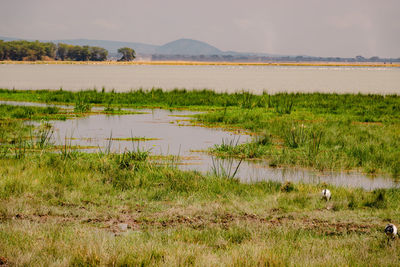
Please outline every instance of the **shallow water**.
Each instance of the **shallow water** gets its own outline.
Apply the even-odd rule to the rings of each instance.
[[[245,89],[255,93],[261,93],[265,90],[270,93],[283,92],[317,92],[356,93],[400,94],[400,68],[366,67],[349,67],[273,66],[216,66],[132,65],[70,65],[0,64],[0,88],[33,89],[57,89],[76,90],[96,88],[100,90],[103,86],[109,90],[114,89],[121,92],[141,88],[149,89],[154,87],[166,89],[181,88],[194,89],[202,89],[206,88],[221,91],[232,92]]]
[[[371,190],[379,188],[388,188],[399,187],[400,183],[389,177],[381,176],[372,177],[356,172],[337,172],[331,171],[319,172],[311,170],[288,167],[273,168],[269,166],[267,161],[257,161],[259,162],[250,161],[241,163],[236,176],[242,182],[251,183],[269,180],[280,182],[282,183],[288,181],[299,183],[304,183],[317,184],[321,183],[332,184],[337,186],[341,186],[357,188],[362,188],[367,190]],[[225,166],[225,169],[229,169],[229,166],[232,165],[232,173],[239,162],[236,160],[232,163],[226,160],[221,163]],[[208,163],[203,164],[206,166],[213,166],[212,160],[208,158],[203,161]],[[199,169],[198,167],[194,167],[189,165],[184,167],[187,169]]]
[[[114,116],[102,115],[95,115],[80,119],[52,122],[56,130],[57,143],[63,143],[66,136],[74,138],[69,142],[85,146],[101,146],[103,152],[110,143],[106,138],[122,138],[137,137],[156,138],[157,140],[139,142],[141,149],[148,150],[153,154],[162,155],[178,155],[183,158],[178,165],[181,169],[211,172],[222,165],[224,170],[232,175],[239,164],[239,160],[226,160],[216,159],[199,150],[206,150],[216,144],[220,144],[224,140],[239,140],[239,143],[249,141],[252,137],[242,134],[227,132],[219,129],[191,126],[176,115],[180,116],[193,114],[193,112],[157,110],[140,110],[149,113],[143,114]],[[271,168],[266,161],[243,161],[239,167],[236,176],[240,181],[248,183],[269,180],[281,182],[290,181],[308,183],[326,183],[340,186],[359,187],[369,190],[377,188],[389,188],[399,186],[392,178],[380,176],[372,178],[359,173],[333,172],[326,172],[322,173],[310,170],[290,168]],[[119,152],[136,148],[138,142],[124,141],[111,141],[111,151]]]
[[[157,109],[151,110],[137,110],[145,114],[115,115],[92,115],[87,117],[62,121],[51,121],[55,130],[53,137],[55,143],[60,145],[66,143],[72,145],[78,145],[93,148],[85,150],[90,152],[105,151],[109,145],[112,152],[120,152],[136,149],[139,144],[140,150],[148,150],[154,155],[179,155],[182,159],[178,164],[179,168],[187,170],[195,170],[203,172],[210,172],[223,169],[232,175],[239,164],[239,160],[225,160],[213,158],[204,151],[216,144],[221,144],[222,140],[228,141],[234,139],[240,143],[250,141],[251,137],[243,133],[235,133],[224,131],[220,129],[195,126],[191,126],[186,116],[195,114],[197,112],[183,111],[172,111]],[[288,168],[270,168],[267,161],[243,161],[239,167],[235,177],[241,181],[247,183],[270,180],[281,182],[290,181],[316,184],[325,183],[339,186],[358,187],[368,190],[379,188],[399,187],[400,183],[389,177],[382,176],[370,177],[360,173],[352,172],[319,172],[306,169]],[[139,142],[106,140],[110,138],[125,138],[138,137],[155,138],[156,140],[143,141]],[[32,105],[43,105],[36,103],[1,101],[5,104]]]
[[[116,152],[122,152],[137,146],[137,142],[127,141],[111,140],[111,143],[108,139],[113,139],[137,137],[143,137],[156,140],[143,141],[139,142],[141,150],[150,150],[151,154],[164,155],[179,155],[183,157],[189,157],[193,156],[191,151],[196,150],[202,150],[221,142],[222,139],[231,138],[240,138],[235,134],[221,130],[202,127],[189,126],[187,119],[179,116],[195,114],[195,112],[181,111],[172,111],[155,109],[153,110],[137,110],[146,114],[114,115],[93,115],[83,118],[75,119],[64,121],[52,121],[55,131],[55,140],[59,143],[64,142],[65,138],[71,140],[72,144],[78,144],[82,146],[98,146],[102,149],[106,149],[110,144],[111,151]],[[246,141],[250,138],[246,136],[241,136],[241,141]]]

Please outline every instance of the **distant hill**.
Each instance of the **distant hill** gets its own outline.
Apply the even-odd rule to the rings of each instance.
[[[215,47],[208,44],[204,42],[199,41],[190,39],[178,39],[180,40],[173,41],[161,46],[156,49],[156,54],[173,55],[217,55],[222,54],[222,51]]]

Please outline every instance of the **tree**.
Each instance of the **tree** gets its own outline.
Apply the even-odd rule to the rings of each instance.
[[[80,60],[83,61],[88,61],[90,59],[90,55],[89,46],[84,46],[80,48]]]
[[[40,60],[48,60],[52,59],[61,60],[86,61],[90,60],[97,61],[102,61],[107,60],[108,52],[105,48],[98,47],[71,45],[60,43],[57,45],[51,42],[41,42],[37,41],[31,42],[22,40],[14,41],[6,41],[0,40],[0,60],[33,60],[31,61]]]
[[[90,60],[93,61],[102,61],[106,60],[108,55],[108,51],[106,49],[99,47],[90,47]]]
[[[46,53],[46,56],[53,59],[56,57],[57,46],[54,43],[50,42],[46,42],[48,43],[43,43],[44,48]]]
[[[56,58],[61,60],[63,61],[67,59],[68,52],[69,46],[67,44],[59,43],[57,47]]]
[[[118,48],[118,53],[122,54],[122,57],[118,60],[121,61],[131,61],[135,59],[136,55],[135,51],[132,49],[128,47]]]

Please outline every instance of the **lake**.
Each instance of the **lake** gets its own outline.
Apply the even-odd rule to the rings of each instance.
[[[317,92],[353,93],[400,94],[400,68],[390,67],[348,67],[294,66],[230,66],[192,65],[188,66],[172,65],[72,65],[62,64],[58,65],[50,64],[0,64],[0,87],[12,89],[57,89],[61,87],[66,90],[97,89],[104,87],[108,90],[114,89],[120,92],[141,88],[148,89],[153,87],[162,88],[167,90],[176,88],[197,89],[213,89],[217,91],[223,91],[232,92],[242,90],[248,90],[254,93],[261,93],[265,91],[272,93],[283,92]]]

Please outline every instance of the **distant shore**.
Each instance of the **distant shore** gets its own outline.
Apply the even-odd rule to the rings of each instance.
[[[0,64],[67,64],[88,65],[86,64],[95,65],[204,65],[227,66],[317,66],[340,67],[400,67],[400,63],[393,63],[371,62],[225,62],[193,61],[132,61],[128,62],[108,61],[0,61]]]

